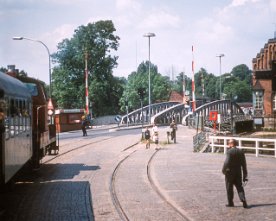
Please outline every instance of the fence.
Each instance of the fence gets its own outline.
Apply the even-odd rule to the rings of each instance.
[[[193,142],[194,152],[198,152],[201,148],[206,142],[206,134],[204,132],[200,132],[202,133],[199,133],[193,137]]]
[[[274,152],[274,156],[276,159],[276,139],[253,138],[238,137],[234,137],[214,136],[209,136],[209,139],[211,148],[211,152],[214,153],[217,149],[219,152],[222,148],[225,155],[226,154],[227,148],[227,144],[228,140],[233,139],[234,139],[238,142],[238,146],[237,147],[245,150],[249,152],[250,152],[254,151],[257,158],[260,154],[264,154],[266,155],[270,154]]]

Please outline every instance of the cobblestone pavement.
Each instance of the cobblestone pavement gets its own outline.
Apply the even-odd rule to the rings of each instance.
[[[272,157],[262,157],[256,158],[254,155],[246,154],[249,176],[249,181],[245,188],[246,197],[249,205],[249,209],[244,209],[238,199],[237,194],[235,190],[234,208],[225,208],[227,201],[223,174],[221,172],[222,165],[226,156],[222,154],[202,153],[192,153],[192,132],[180,126],[177,135],[177,144],[167,145],[163,150],[159,151],[154,161],[154,172],[160,189],[166,192],[170,199],[178,204],[182,209],[186,211],[191,220],[276,220],[276,159]]]
[[[138,141],[140,137],[139,131],[138,134],[120,135],[104,136],[94,137],[90,144],[86,145],[91,137],[78,138],[73,142],[68,139],[61,142],[60,154],[80,145],[84,145],[83,149],[56,158],[44,165],[42,169],[16,184],[13,192],[0,195],[0,207],[4,205],[9,208],[0,220],[42,220],[94,220],[99,221],[120,220],[110,196],[110,180],[113,170],[120,160],[129,154],[130,150],[125,150],[125,148]],[[177,133],[177,144],[163,145],[167,142],[166,128],[160,128],[160,149],[154,157],[151,165],[155,184],[163,192],[167,199],[179,207],[190,220],[258,220],[276,220],[276,174],[275,169],[276,159],[272,157],[263,157],[257,158],[253,155],[246,155],[249,173],[249,182],[245,188],[249,209],[244,209],[238,199],[235,191],[235,208],[226,208],[226,194],[224,180],[221,169],[226,155],[215,153],[193,153],[192,138],[195,132],[185,127],[179,126]],[[143,143],[135,147],[136,152],[124,165],[118,173],[118,180],[116,186],[122,205],[134,220],[182,220],[164,205],[162,201],[149,187],[146,175],[146,165],[149,159],[154,152],[155,145],[151,144],[151,150],[146,149]],[[55,156],[47,156],[44,162],[49,160]],[[104,142],[98,142],[104,138]]]

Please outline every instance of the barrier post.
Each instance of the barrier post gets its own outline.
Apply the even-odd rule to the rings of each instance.
[[[212,146],[211,150],[212,148],[212,153],[214,153],[214,138],[213,137],[211,138],[212,140],[211,148]]]
[[[259,141],[257,139],[255,143],[257,144],[255,145],[256,151],[256,157],[260,156],[259,155]]]

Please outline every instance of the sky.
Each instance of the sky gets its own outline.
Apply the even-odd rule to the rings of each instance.
[[[184,71],[187,76],[192,77],[192,60],[194,60],[194,73],[203,68],[209,73],[220,75],[220,64],[218,55],[225,54],[221,59],[221,73],[231,72],[232,68],[240,64],[245,64],[252,70],[252,60],[268,40],[274,37],[276,29],[276,0],[133,0],[18,0],[0,0],[0,67],[6,67],[11,64],[15,64],[17,69],[26,71],[28,75],[49,83],[49,57],[45,47],[39,43],[26,40],[18,41],[12,40],[13,37],[18,36],[41,41],[46,45],[51,53],[56,52],[58,43],[67,38],[71,38],[74,32],[79,26],[103,20],[112,20],[116,29],[115,34],[120,37],[119,48],[114,54],[119,56],[117,68],[112,71],[114,75],[120,77],[127,77],[131,72],[136,71],[138,65],[142,62],[148,60],[149,49],[148,38],[142,36],[149,32],[155,33],[155,37],[151,38],[150,46],[151,62],[157,66],[160,74],[169,76],[173,79],[178,74]]]

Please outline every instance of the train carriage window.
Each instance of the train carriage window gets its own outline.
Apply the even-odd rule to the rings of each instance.
[[[27,87],[32,96],[37,96],[38,95],[38,91],[37,86],[35,83],[25,83],[25,84]]]
[[[10,108],[9,112],[10,111],[9,119],[10,129],[10,137],[14,137],[16,128],[15,127],[15,122],[16,110],[15,101],[14,99],[10,99],[10,105],[9,110]]]
[[[22,126],[21,124],[22,128],[22,130],[24,133],[26,124],[25,120],[25,116],[24,112],[25,108],[25,100],[22,100],[22,104],[21,109],[22,107],[21,112],[22,118],[21,122],[22,120]]]
[[[1,95],[0,102],[0,132],[1,134],[5,132],[5,128],[6,112],[6,103],[4,99],[3,99]]]
[[[18,122],[19,124],[18,125],[19,133],[23,132],[23,100],[18,100],[18,112],[19,110],[18,118],[19,122]]]
[[[14,118],[15,133],[16,135],[19,134],[20,130],[19,131],[20,127],[20,112],[19,105],[19,101],[17,98],[15,101],[16,113],[16,114]]]
[[[31,110],[31,105],[30,101],[27,101],[26,106],[26,129],[27,131],[31,131],[31,114],[30,116]]]
[[[9,100],[7,97],[5,100],[6,104],[5,108],[6,112],[5,121],[5,129],[6,139],[9,139],[10,135],[10,123],[9,116],[10,118],[9,104]]]

